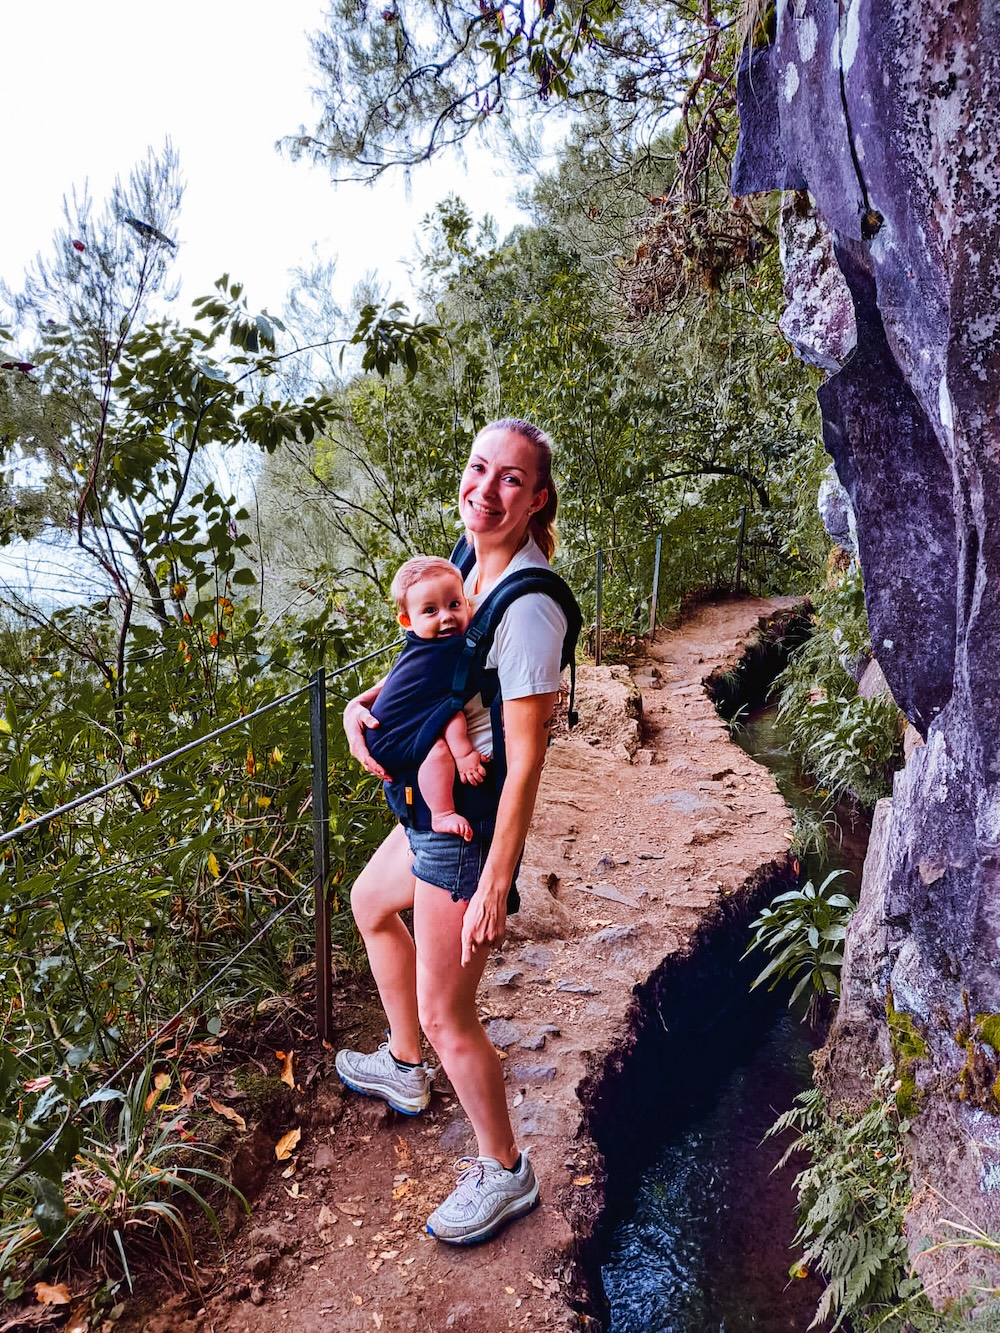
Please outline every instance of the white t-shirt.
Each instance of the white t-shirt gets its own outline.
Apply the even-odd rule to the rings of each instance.
[[[510,604],[497,626],[495,637],[486,659],[486,667],[498,670],[502,698],[508,700],[555,692],[560,687],[562,647],[568,623],[564,612],[552,598],[543,593],[527,593]],[[484,755],[492,755],[493,745],[489,711],[478,694],[464,706],[470,743]],[[534,540],[529,537],[527,543],[518,550],[501,576],[487,592],[491,592],[510,574],[525,568],[549,568],[549,563]],[[473,595],[477,571],[474,565],[465,581],[465,591],[475,609],[487,594]]]

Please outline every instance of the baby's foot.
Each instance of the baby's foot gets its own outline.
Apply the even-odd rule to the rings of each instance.
[[[471,826],[467,820],[454,811],[446,812],[432,813],[432,830],[436,832],[455,834],[467,841],[471,841],[473,834]]]

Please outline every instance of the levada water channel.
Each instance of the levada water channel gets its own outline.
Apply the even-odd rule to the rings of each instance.
[[[809,1029],[787,1009],[787,992],[748,989],[768,959],[758,952],[740,961],[749,939],[745,919],[717,928],[660,990],[658,1016],[645,1025],[604,1120],[599,1141],[607,1166],[607,1205],[599,1242],[599,1260],[606,1305],[600,1321],[607,1333],[802,1333],[811,1321],[823,1287],[816,1277],[789,1279],[796,1223],[793,1178],[805,1162],[773,1170],[786,1145],[763,1138],[775,1119],[812,1080],[811,1053],[823,1035]],[[734,732],[734,739],[773,771],[783,796],[795,808],[820,811],[822,804],[786,752],[772,706],[755,709]],[[858,889],[869,829],[854,810],[836,810],[843,838],[831,837],[825,861],[804,867],[814,883],[835,867],[848,871],[839,886],[853,897]],[[792,885],[778,882],[774,893]]]

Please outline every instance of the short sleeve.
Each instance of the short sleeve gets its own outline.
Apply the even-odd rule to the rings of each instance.
[[[498,670],[502,698],[508,700],[555,692],[560,685],[562,648],[568,624],[565,613],[552,598],[543,593],[528,593],[512,602],[500,620],[492,646],[486,660],[486,666]]]

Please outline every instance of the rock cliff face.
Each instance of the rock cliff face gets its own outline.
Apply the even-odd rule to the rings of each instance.
[[[788,307],[781,325],[802,356],[830,375],[820,392],[825,442],[854,507],[874,647],[895,698],[928,742],[914,751],[877,819],[858,912],[849,934],[844,997],[823,1074],[836,1091],[891,1056],[887,1007],[922,1034],[928,1052],[915,1071],[924,1106],[914,1125],[911,1155],[917,1192],[909,1230],[914,1255],[941,1218],[965,1214],[996,1234],[1000,1229],[1000,1050],[1000,1021],[1000,904],[1000,126],[1000,9],[995,4],[939,0],[779,0],[775,41],[744,58],[739,85],[741,140],[734,171],[734,193],[786,189],[783,234]]]

